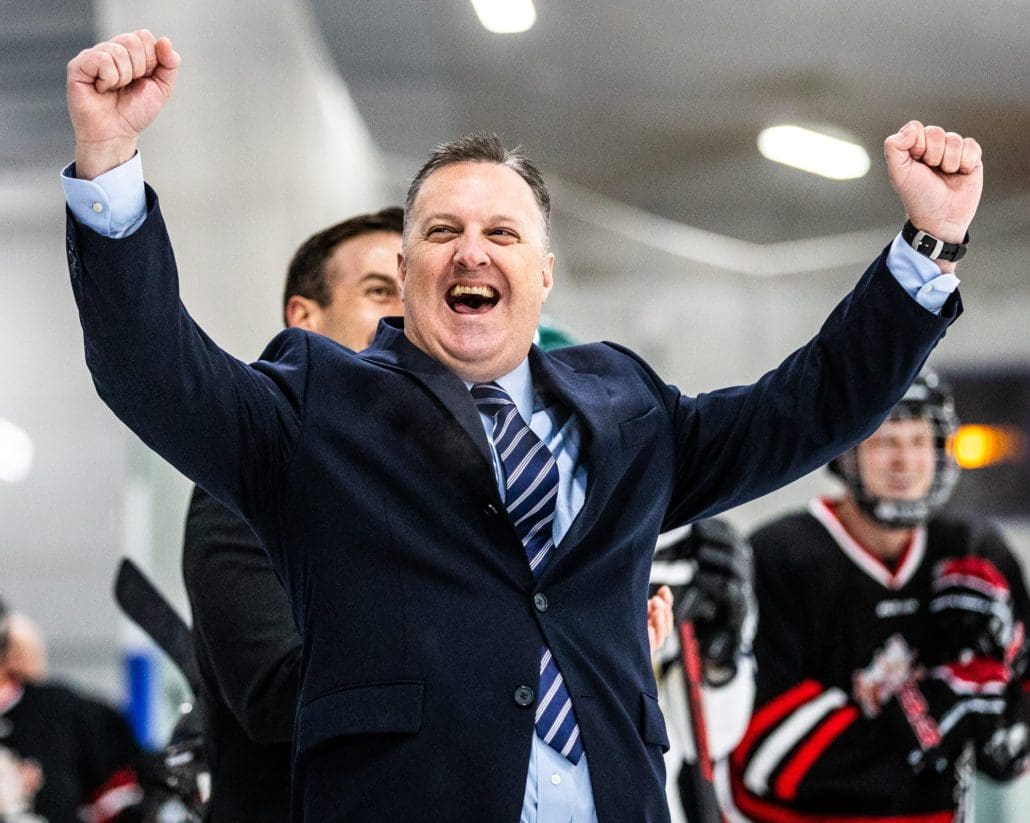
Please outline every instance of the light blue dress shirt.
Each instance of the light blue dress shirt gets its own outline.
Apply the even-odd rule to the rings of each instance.
[[[556,553],[561,551],[560,543],[584,503],[587,480],[586,467],[579,462],[581,428],[574,415],[556,406],[544,407],[533,389],[528,360],[524,360],[516,369],[496,381],[511,396],[524,420],[555,456],[559,471],[559,486],[553,532]],[[146,210],[141,160],[138,151],[132,159],[90,181],[74,178],[71,163],[63,170],[61,178],[67,203],[75,220],[105,237],[119,238],[132,234],[146,218]],[[534,732],[520,823],[597,823],[586,753],[575,766],[540,740]],[[926,309],[937,314],[960,282],[954,274],[942,274],[935,263],[910,248],[898,233],[888,253],[887,266],[904,290]],[[503,501],[504,481],[501,464],[492,445],[493,418],[480,414],[491,447],[494,472]]]
[[[524,359],[516,369],[494,381],[511,397],[523,419],[554,456],[559,472],[559,479],[552,533],[555,546],[551,560],[562,550],[561,541],[584,503],[587,482],[586,467],[579,462],[581,430],[574,414],[555,405],[545,407],[533,388],[528,359]],[[520,823],[593,823],[597,820],[586,754],[574,765],[545,743],[534,732]],[[490,447],[495,476],[501,500],[505,498],[505,481],[502,465],[492,442],[494,417],[479,412]]]

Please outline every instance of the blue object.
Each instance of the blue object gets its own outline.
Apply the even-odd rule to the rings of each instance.
[[[153,749],[157,747],[154,718],[154,691],[156,662],[153,655],[146,652],[140,651],[124,655],[124,666],[126,681],[127,702],[125,708],[125,713],[136,738],[140,745],[146,749]]]

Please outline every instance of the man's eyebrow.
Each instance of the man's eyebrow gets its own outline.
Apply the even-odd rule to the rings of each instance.
[[[396,276],[377,272],[369,272],[364,274],[363,274],[359,281],[359,284],[363,284],[369,281],[379,281],[392,286],[397,286],[397,280]]]
[[[422,225],[440,220],[448,222],[461,223],[462,221],[459,217],[453,214],[444,212],[439,212],[428,215],[421,221]],[[490,216],[486,221],[489,224],[503,223],[522,224],[522,220],[514,216],[501,213]]]
[[[422,224],[424,224],[440,220],[450,222],[460,222],[457,217],[457,216],[450,213],[442,212],[436,212],[428,215],[421,220]]]

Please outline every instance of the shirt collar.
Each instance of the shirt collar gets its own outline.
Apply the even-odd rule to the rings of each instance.
[[[508,373],[494,380],[511,397],[524,421],[529,421],[532,417],[534,407],[533,394],[533,387],[528,358],[524,358],[517,367]],[[465,382],[466,388],[471,389],[473,383]]]

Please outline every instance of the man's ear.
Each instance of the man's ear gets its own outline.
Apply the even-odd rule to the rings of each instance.
[[[546,300],[554,285],[553,270],[555,262],[555,258],[554,254],[549,252],[545,255],[542,265],[542,270],[543,300]]]
[[[291,328],[295,327],[318,333],[321,329],[322,317],[322,307],[314,300],[298,295],[292,295],[287,302],[284,314],[286,325]]]
[[[406,261],[403,250],[397,254],[397,271],[400,288],[401,297],[402,301],[404,297],[404,288],[406,277]]]

